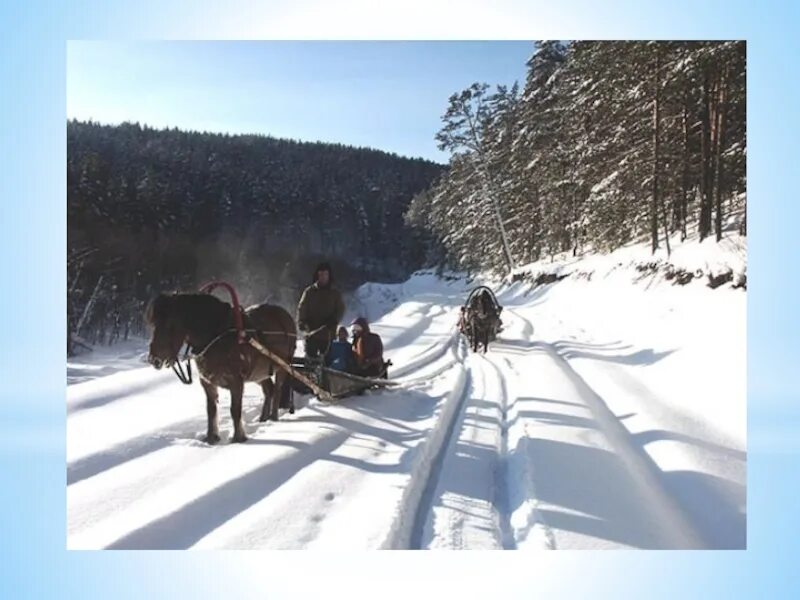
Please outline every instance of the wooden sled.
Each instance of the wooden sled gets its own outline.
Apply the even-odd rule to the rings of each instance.
[[[303,357],[295,357],[292,363],[294,369],[310,379],[334,399],[339,399],[360,394],[369,389],[379,389],[398,386],[399,382],[391,380],[385,377],[374,378],[361,376],[337,370],[317,364],[311,364]],[[297,384],[293,389],[301,393],[315,393],[315,391],[304,385],[302,381],[295,379]],[[392,362],[387,360],[384,364],[384,374]]]

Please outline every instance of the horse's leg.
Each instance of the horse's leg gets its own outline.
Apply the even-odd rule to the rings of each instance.
[[[230,387],[231,401],[231,415],[234,427],[234,435],[232,441],[236,443],[246,442],[247,438],[243,427],[242,418],[242,403],[243,397],[244,381],[240,379]]]
[[[271,406],[271,412],[270,416],[271,420],[276,421],[279,419],[278,411],[282,394],[287,381],[287,373],[281,369],[276,370],[276,381],[273,392]],[[294,412],[293,407],[289,410],[293,413]]]
[[[290,375],[287,373],[283,373],[283,382],[275,389],[279,399],[279,407],[285,397],[287,400],[289,414],[295,414],[294,396],[292,388]],[[276,373],[276,381],[279,375]]]
[[[271,379],[266,379],[261,384],[264,396],[264,399],[261,413],[259,419],[260,422],[265,422],[268,418],[270,411],[270,405],[274,392],[275,385]]]
[[[220,440],[218,425],[217,409],[218,405],[218,390],[216,386],[207,382],[201,378],[200,381],[206,395],[207,411],[207,434],[205,440],[207,443],[212,445],[217,444]]]

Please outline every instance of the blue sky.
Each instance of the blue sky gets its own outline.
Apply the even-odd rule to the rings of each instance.
[[[524,83],[526,59],[533,53],[533,42],[498,41],[488,42],[91,42],[69,42],[67,56],[67,117],[110,123],[136,121],[154,126],[233,133],[258,133],[301,140],[335,142],[378,149],[445,162],[448,156],[437,150],[434,139],[450,95],[477,81],[498,84]]]

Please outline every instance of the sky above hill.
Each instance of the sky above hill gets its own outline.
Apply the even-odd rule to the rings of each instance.
[[[505,85],[525,81],[525,63],[535,49],[531,41],[403,42],[313,42],[273,41],[233,42],[125,42],[73,41],[68,44],[67,117],[113,124],[130,121],[153,126],[228,133],[255,133],[306,141],[321,141],[376,148],[406,156],[417,156],[446,163],[448,155],[438,150],[434,139],[451,94],[477,81]]]

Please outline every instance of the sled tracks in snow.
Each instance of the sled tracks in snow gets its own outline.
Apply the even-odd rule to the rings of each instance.
[[[534,474],[526,456],[512,454],[508,446],[513,396],[508,387],[511,365],[501,367],[496,358],[488,355],[470,354],[466,361],[465,380],[450,419],[445,423],[446,433],[424,483],[425,488],[417,507],[410,547],[416,549],[436,548],[457,549],[517,549],[518,540],[537,539],[537,548],[550,549],[555,547],[553,538],[537,511],[532,487]]]
[[[555,549],[557,545],[570,548],[605,546],[613,547],[702,548],[707,546],[681,505],[664,486],[659,469],[647,454],[632,441],[629,433],[605,402],[551,345],[530,340],[531,325],[523,316],[511,313],[522,322],[523,340],[513,340],[506,352],[500,344],[486,355],[468,353],[463,341],[457,342],[456,358],[463,361],[453,389],[442,406],[440,415],[413,469],[397,520],[383,547],[390,548]],[[564,391],[566,397],[541,393],[533,368],[540,366],[559,383],[548,392]],[[589,512],[578,535],[563,527],[580,507]],[[592,472],[594,457],[604,459],[608,473],[617,476],[615,484]],[[592,506],[594,499],[613,503],[601,509]],[[582,500],[562,495],[572,489]],[[559,529],[551,528],[546,522],[552,517]],[[621,487],[602,494],[609,485]],[[584,431],[593,441],[581,439]]]
[[[447,395],[434,426],[423,446],[410,474],[409,484],[403,494],[398,512],[381,548],[390,549],[403,549],[414,548],[417,541],[418,522],[427,516],[431,494],[429,488],[435,480],[441,465],[442,457],[446,449],[469,389],[469,371],[457,362],[466,356],[466,346],[460,341],[456,341],[454,348],[455,359],[448,369],[458,368],[452,391]],[[454,342],[447,342],[443,354]]]

